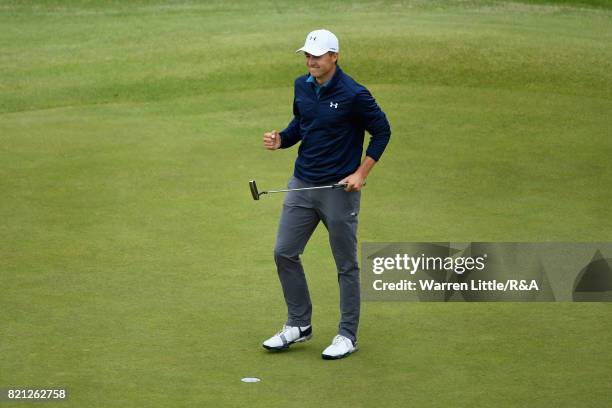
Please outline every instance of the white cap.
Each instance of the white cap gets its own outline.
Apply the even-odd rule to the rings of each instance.
[[[311,32],[307,35],[304,46],[295,52],[305,52],[314,56],[320,56],[330,51],[337,53],[339,52],[339,42],[337,37],[331,32],[324,29],[320,29]]]

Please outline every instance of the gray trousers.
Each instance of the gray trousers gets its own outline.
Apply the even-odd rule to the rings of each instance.
[[[274,256],[288,311],[287,326],[306,326],[311,324],[312,306],[305,275],[300,258],[309,239],[321,220],[328,231],[330,244],[337,270],[340,293],[340,308],[341,316],[338,333],[356,342],[360,310],[360,293],[359,270],[357,258],[357,227],[361,192],[346,192],[342,189],[322,189],[287,193],[284,202],[274,252]],[[287,187],[292,188],[310,187],[314,185],[292,177]]]

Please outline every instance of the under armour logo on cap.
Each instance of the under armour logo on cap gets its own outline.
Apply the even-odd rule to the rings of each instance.
[[[339,52],[339,44],[338,39],[331,31],[323,29],[313,31],[306,36],[306,40],[304,46],[295,52],[300,52],[302,51],[310,54],[314,56],[320,56],[330,51],[335,52]]]
[[[330,102],[330,108],[332,107],[337,109],[338,105],[338,103],[335,103],[335,104],[332,102]]]

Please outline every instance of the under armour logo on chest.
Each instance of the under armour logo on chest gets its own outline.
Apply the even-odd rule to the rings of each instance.
[[[338,105],[338,103],[335,103],[335,104],[332,102],[330,102],[330,108],[332,107],[336,109],[337,109]]]

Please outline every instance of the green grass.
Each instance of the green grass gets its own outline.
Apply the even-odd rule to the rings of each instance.
[[[292,79],[304,72],[302,57],[293,54],[309,30],[325,26],[340,35],[342,68],[371,89],[391,121],[394,136],[370,178],[361,203],[360,241],[612,241],[611,119],[612,103],[612,10],[607,1],[475,1],[294,2],[4,1],[0,3],[0,277],[0,386],[65,385],[73,392],[65,407],[137,406],[285,406],[307,400],[306,406],[509,406],[608,407],[612,381],[612,309],[609,304],[472,304],[364,303],[360,331],[361,351],[348,359],[332,363],[320,360],[320,353],[336,332],[338,296],[335,270],[323,227],[316,232],[303,256],[314,304],[314,340],[287,353],[267,354],[259,343],[280,327],[286,314],[271,255],[282,198],[273,197],[254,203],[245,183],[254,177],[263,189],[282,186],[291,174],[296,149],[271,153],[260,147],[263,131],[282,128],[291,119]],[[263,378],[260,384],[241,384],[245,375]]]

